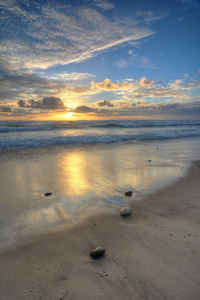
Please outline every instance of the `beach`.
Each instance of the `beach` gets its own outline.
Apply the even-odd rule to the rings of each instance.
[[[200,206],[199,197],[200,163],[189,161],[198,157],[199,139],[182,139],[174,141],[157,141],[149,143],[105,146],[89,148],[59,150],[34,149],[7,152],[2,155],[1,166],[4,170],[1,174],[1,187],[2,193],[1,208],[0,299],[45,299],[138,299],[158,300],[163,299],[198,300],[200,292],[200,257],[199,252],[200,240],[199,233],[200,225],[199,212]],[[105,248],[104,256],[95,259],[90,256],[90,251],[98,246]],[[132,212],[130,216],[124,217],[119,216],[119,209],[124,206],[129,206]],[[133,190],[133,197],[126,197],[123,192],[127,189]],[[45,197],[44,192],[52,192],[52,196]]]
[[[200,0],[157,1],[69,0],[0,0],[1,23],[0,112],[0,300],[200,300],[200,71],[199,56]]]
[[[170,186],[140,201],[130,204],[132,211],[132,215],[124,219],[115,214],[96,214],[93,218],[97,224],[95,226],[88,217],[83,223],[70,229],[54,231],[20,240],[14,245],[1,254],[1,286],[0,299],[155,299],[191,299],[198,300],[200,291],[199,283],[200,279],[199,265],[200,261],[199,249],[200,243],[199,231],[200,227],[199,213],[200,207],[199,197],[200,193],[199,181],[200,177],[200,162],[192,164],[189,175]],[[97,259],[92,259],[89,254],[91,249],[97,246],[103,246],[106,250],[104,257]]]

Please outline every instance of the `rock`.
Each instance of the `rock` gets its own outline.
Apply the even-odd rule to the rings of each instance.
[[[128,207],[124,207],[120,209],[119,214],[122,216],[126,216],[131,214],[131,209]]]
[[[53,194],[51,192],[47,192],[46,194],[45,192],[45,196],[49,196]]]
[[[102,247],[98,247],[90,251],[90,255],[93,257],[96,257],[101,256],[105,253],[105,249],[101,248]]]
[[[125,191],[125,195],[128,196],[132,196],[132,193],[134,192],[130,191]]]
[[[151,160],[148,161],[151,162]]]

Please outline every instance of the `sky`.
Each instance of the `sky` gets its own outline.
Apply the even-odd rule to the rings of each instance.
[[[169,0],[165,1],[155,0],[118,0],[114,1],[100,0],[0,0],[0,19],[0,120],[85,120],[118,119],[200,119],[200,0]]]

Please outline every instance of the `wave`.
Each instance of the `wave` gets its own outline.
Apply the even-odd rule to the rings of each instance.
[[[0,122],[0,133],[10,132],[29,131],[45,131],[62,130],[94,128],[104,129],[115,128],[147,128],[156,127],[160,128],[161,127],[165,128],[169,127],[200,126],[200,121],[52,121],[48,122],[44,121],[43,122],[39,121],[34,121],[28,122],[30,121],[16,122]]]
[[[200,130],[193,131],[188,131],[176,132],[178,131],[166,132],[161,133],[159,132],[139,134],[130,135],[132,134],[102,135],[80,135],[72,136],[74,135],[62,136],[52,136],[54,137],[47,136],[30,138],[10,139],[0,140],[0,149],[26,148],[50,147],[53,146],[62,146],[69,145],[67,146],[80,145],[87,145],[104,144],[124,142],[132,142],[160,140],[180,138],[183,137],[200,137]]]
[[[187,126],[199,126],[200,124],[200,122],[198,121],[175,121],[129,121],[131,122],[123,121],[118,121],[115,123],[116,122],[109,123],[111,122],[106,123],[94,124],[94,127],[103,127],[107,128],[109,127],[128,128],[138,128],[145,127],[143,128],[154,127],[168,127]]]

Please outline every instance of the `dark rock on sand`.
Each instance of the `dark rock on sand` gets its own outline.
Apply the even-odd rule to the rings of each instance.
[[[96,257],[101,256],[105,253],[105,249],[101,248],[102,247],[98,247],[90,251],[90,255],[93,257]]]
[[[131,214],[131,209],[128,207],[124,207],[120,209],[119,214],[122,216],[126,216]]]
[[[125,195],[128,196],[132,196],[132,193],[134,192],[130,191],[125,191]]]
[[[45,196],[49,196],[53,194],[51,192],[47,192],[46,194],[45,192]]]

